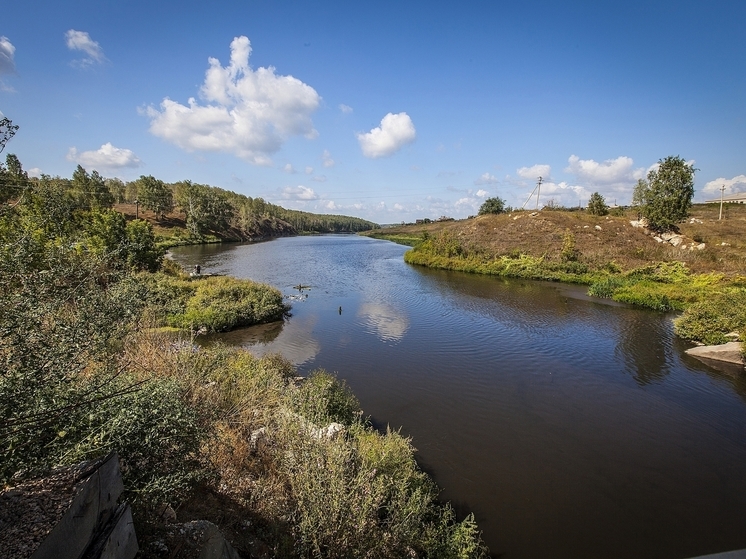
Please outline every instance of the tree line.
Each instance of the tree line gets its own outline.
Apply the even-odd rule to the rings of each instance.
[[[69,212],[112,209],[115,204],[138,204],[143,208],[154,212],[158,221],[175,211],[183,217],[190,236],[197,239],[209,235],[230,239],[243,240],[277,234],[330,233],[356,232],[378,228],[377,224],[359,218],[341,215],[316,214],[288,209],[267,202],[260,197],[254,198],[208,185],[194,183],[188,180],[167,183],[148,174],[126,183],[117,178],[105,178],[95,170],[89,172],[79,164],[70,179],[45,175],[36,178],[28,177],[16,155],[8,154],[4,165],[0,162],[0,203],[18,199],[27,190],[45,191],[54,190],[64,194],[66,206]]]

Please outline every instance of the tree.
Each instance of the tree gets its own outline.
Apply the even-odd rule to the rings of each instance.
[[[80,207],[84,209],[101,209],[110,208],[114,203],[114,198],[106,185],[105,181],[101,175],[95,170],[89,175],[85,169],[79,164],[73,174],[72,183]]]
[[[658,168],[652,170],[648,173],[646,181],[640,179],[633,195],[640,201],[641,214],[648,220],[648,228],[659,231],[666,231],[676,229],[676,224],[686,219],[691,206],[694,193],[694,176],[696,169],[679,156],[669,156],[659,161]]]
[[[122,203],[126,202],[126,186],[122,180],[118,178],[108,178],[104,180],[109,191],[114,198],[114,203]]]
[[[0,118],[0,153],[3,151],[7,143],[15,134],[19,128],[19,125],[13,125],[12,121],[6,117]]]
[[[498,197],[493,197],[485,200],[485,201],[481,206],[479,210],[479,215],[492,214],[499,214],[505,212],[505,201]]]
[[[0,203],[12,199],[19,197],[24,189],[28,187],[29,183],[28,175],[23,169],[19,159],[13,154],[9,153],[6,157],[6,163],[4,167],[0,162]]]
[[[173,207],[173,196],[172,192],[164,183],[164,182],[150,175],[140,177],[137,182],[138,186],[138,199],[144,208],[152,210],[156,215],[157,219],[161,219],[166,212],[172,211]]]
[[[590,215],[601,216],[607,215],[609,212],[608,207],[603,196],[599,192],[595,192],[590,196],[587,208]]]
[[[178,205],[186,215],[186,224],[190,234],[197,237],[209,232],[226,233],[230,227],[230,223],[234,216],[234,208],[224,193],[215,188],[204,185],[194,184],[189,181],[183,181],[172,185],[176,194],[176,201]]]

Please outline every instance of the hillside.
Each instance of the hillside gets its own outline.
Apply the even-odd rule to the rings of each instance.
[[[601,217],[589,215],[584,211],[561,211],[544,209],[538,212],[526,211],[495,215],[486,215],[464,220],[400,226],[364,233],[377,238],[397,238],[407,244],[414,244],[426,234],[432,237],[445,233],[454,237],[464,249],[481,255],[485,258],[523,254],[556,262],[563,261],[563,251],[569,237],[573,238],[577,262],[587,265],[591,269],[602,269],[612,263],[623,270],[630,270],[659,262],[681,261],[694,273],[718,272],[732,276],[746,273],[746,205],[729,205],[724,208],[723,220],[718,220],[719,205],[693,205],[689,220],[679,226],[683,241],[678,247],[656,240],[653,235],[642,228],[633,227],[629,222],[638,219],[635,210],[627,210],[622,215]],[[702,244],[706,245],[702,249],[692,248]]]

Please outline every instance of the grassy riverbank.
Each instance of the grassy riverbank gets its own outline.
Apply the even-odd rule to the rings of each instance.
[[[15,203],[0,206],[0,387],[0,479],[5,487],[57,467],[118,451],[127,498],[132,502],[142,557],[175,557],[184,543],[179,523],[201,518],[215,522],[243,556],[396,558],[407,557],[481,558],[487,554],[472,516],[458,522],[452,508],[437,501],[437,486],[416,465],[412,443],[394,431],[379,432],[370,427],[351,392],[333,376],[318,370],[302,381],[290,363],[278,356],[255,357],[243,350],[218,346],[199,348],[191,337],[196,330],[216,331],[281,319],[288,310],[278,289],[228,277],[188,277],[171,261],[163,261],[151,224],[108,209],[68,211],[66,192],[49,189],[31,190]]]
[[[680,225],[681,238],[675,246],[630,223],[638,217],[631,211],[614,216],[592,216],[583,211],[564,211],[550,210],[481,216],[467,220],[402,226],[369,232],[369,236],[388,239],[414,247],[404,255],[407,262],[430,267],[509,277],[577,283],[589,286],[589,294],[662,311],[686,311],[677,322],[677,333],[686,339],[706,343],[723,342],[733,339],[732,332],[746,337],[746,314],[741,303],[746,292],[746,207],[738,205],[729,206],[722,221],[718,220],[717,207],[702,205],[693,207],[689,221]]]

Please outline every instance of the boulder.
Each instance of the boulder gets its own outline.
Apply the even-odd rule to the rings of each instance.
[[[727,342],[729,343],[711,346],[700,346],[688,349],[686,353],[694,357],[702,359],[709,359],[744,365],[743,355],[741,354],[742,342]]]

